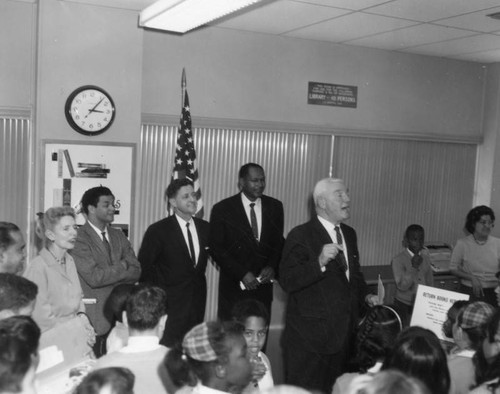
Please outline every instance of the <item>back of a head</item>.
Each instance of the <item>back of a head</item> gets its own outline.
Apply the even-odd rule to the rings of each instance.
[[[105,302],[103,311],[105,316],[112,325],[117,321],[122,322],[122,315],[126,308],[126,303],[127,299],[135,285],[128,283],[122,283],[115,286],[108,297]]]
[[[166,314],[166,306],[167,300],[165,291],[159,287],[146,284],[141,284],[132,288],[126,302],[126,312],[129,329],[140,331],[152,330],[159,324],[161,317]]]
[[[135,376],[128,368],[120,367],[109,367],[107,368],[98,369],[89,373],[76,388],[75,394],[100,394],[105,392],[111,394],[134,394],[133,388],[135,380]]]
[[[419,327],[409,327],[400,334],[391,353],[384,362],[383,369],[396,369],[405,373],[422,381],[433,394],[440,394],[448,392],[450,385],[450,377],[447,362],[447,358],[438,338],[432,331]]]
[[[13,316],[0,321],[0,392],[20,392],[25,376],[31,368],[35,369],[34,362],[37,355],[40,336],[40,329],[30,317],[26,316]]]
[[[447,312],[447,318],[443,324],[442,330],[444,335],[449,338],[453,338],[452,328],[456,321],[458,314],[462,308],[466,306],[470,302],[466,300],[456,300],[452,305]]]
[[[402,323],[400,317],[394,309],[383,305],[378,305],[371,308],[361,323],[358,331],[357,340],[357,352],[356,359],[361,372],[365,372],[378,361],[383,361],[390,351],[398,335],[402,329]]]
[[[348,394],[426,394],[430,394],[428,389],[418,378],[411,377],[400,371],[396,370],[384,370],[370,377],[365,375],[353,380]]]
[[[30,304],[33,304],[36,298],[38,291],[37,285],[24,277],[8,273],[0,273],[0,319],[13,315],[24,314],[23,309],[28,308]]]
[[[479,301],[469,303],[461,309],[457,315],[456,322],[458,327],[460,327],[467,335],[470,348],[476,351],[480,347],[485,336],[485,332],[487,324],[495,312],[495,308],[486,302]]]
[[[485,329],[485,338],[482,346],[480,346],[473,357],[475,372],[476,383],[478,385],[493,379],[500,378],[500,350],[498,346],[498,338],[500,338],[500,311],[498,308],[489,321]]]

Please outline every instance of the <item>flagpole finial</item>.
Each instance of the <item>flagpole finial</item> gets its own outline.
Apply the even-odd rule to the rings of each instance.
[[[185,89],[186,87],[186,77],[185,68],[183,68],[182,73],[181,88]]]

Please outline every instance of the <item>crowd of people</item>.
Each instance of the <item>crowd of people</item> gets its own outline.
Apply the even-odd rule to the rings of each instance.
[[[111,226],[115,216],[114,194],[102,185],[85,191],[80,203],[86,224],[76,226],[76,212],[70,207],[52,207],[39,217],[37,233],[44,239],[38,256],[26,264],[24,238],[20,229],[12,223],[0,222],[0,393],[36,393],[40,349],[53,345],[66,349],[68,360],[88,360],[90,367],[69,392],[80,394],[183,393],[205,394],[228,393],[362,393],[393,394],[494,393],[500,390],[500,321],[498,283],[500,240],[490,234],[496,216],[488,206],[475,207],[467,215],[465,229],[468,235],[458,241],[451,256],[451,272],[461,279],[461,292],[470,295],[469,301],[456,301],[448,312],[448,319],[443,325],[444,342],[432,330],[410,325],[418,284],[433,286],[433,275],[423,227],[412,223],[403,233],[403,249],[391,262],[396,288],[394,305],[385,305],[371,292],[362,274],[355,230],[344,222],[350,217],[350,196],[342,179],[328,178],[319,180],[312,191],[316,214],[308,222],[293,228],[284,240],[284,204],[265,194],[265,171],[259,164],[249,163],[241,167],[238,176],[240,192],[214,205],[209,222],[197,218],[197,197],[190,179],[173,179],[163,196],[175,214],[150,225],[145,233],[137,257],[124,232]],[[274,385],[272,362],[266,355],[267,334],[270,327],[273,284],[277,280],[288,295],[282,342],[285,385]],[[205,271],[211,257],[219,268],[218,321],[204,321],[207,290]]]

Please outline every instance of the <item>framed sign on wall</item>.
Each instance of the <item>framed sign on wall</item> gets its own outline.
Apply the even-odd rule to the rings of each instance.
[[[77,225],[85,224],[85,219],[81,211],[80,203],[83,193],[90,188],[98,186],[104,186],[109,188],[115,197],[115,218],[112,226],[122,229],[129,238],[129,231],[132,226],[134,199],[134,188],[135,144],[102,143],[44,140],[43,145],[44,159],[43,204],[44,211],[53,206],[72,206],[77,213]]]

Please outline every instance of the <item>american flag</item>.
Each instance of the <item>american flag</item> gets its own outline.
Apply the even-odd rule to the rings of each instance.
[[[198,200],[197,211],[195,216],[201,218],[203,217],[203,205],[198,170],[196,164],[196,154],[194,146],[194,139],[191,121],[191,119],[188,94],[186,89],[184,96],[184,102],[180,122],[180,126],[178,134],[172,179],[187,178],[193,182],[196,195]],[[169,209],[170,215],[174,214],[171,206]]]

